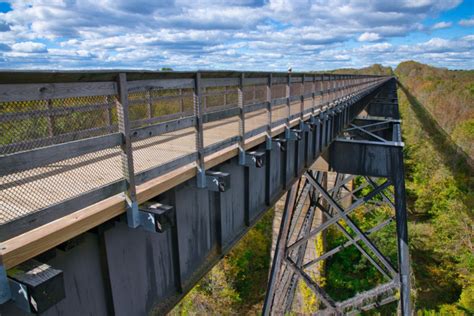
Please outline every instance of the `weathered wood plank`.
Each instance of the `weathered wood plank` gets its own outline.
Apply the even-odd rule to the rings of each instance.
[[[182,118],[153,125],[135,129],[131,130],[131,137],[132,141],[142,140],[148,138],[161,135],[167,133],[169,133],[194,126],[195,122],[195,117],[188,117],[186,118]]]
[[[63,98],[113,95],[117,93],[117,87],[115,82],[78,82],[76,83],[58,83],[36,84],[0,84],[0,102],[19,101],[41,100]]]
[[[155,89],[190,89],[194,87],[194,79],[190,78],[184,78],[182,79],[167,79],[145,80],[135,80],[127,82],[128,91],[131,92],[144,90]]]

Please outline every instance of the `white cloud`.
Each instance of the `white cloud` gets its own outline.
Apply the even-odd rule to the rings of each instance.
[[[379,34],[370,32],[365,32],[358,37],[358,41],[363,42],[368,41],[368,42],[380,40],[381,38]]]
[[[467,19],[463,19],[459,21],[459,25],[467,27],[474,26],[474,17]]]
[[[143,68],[154,69],[169,66],[175,69],[218,68],[240,68],[260,70],[284,69],[289,65],[301,70],[325,69],[338,67],[366,65],[375,62],[385,62],[417,57],[431,59],[427,54],[441,54],[450,53],[450,60],[462,54],[469,55],[465,45],[472,42],[465,38],[457,40],[435,39],[430,43],[420,43],[412,46],[390,44],[394,37],[403,38],[414,32],[429,34],[430,30],[446,27],[450,22],[440,22],[430,28],[425,26],[425,19],[437,17],[444,10],[450,9],[459,4],[461,0],[394,0],[390,1],[376,0],[365,1],[357,0],[168,0],[137,0],[132,2],[128,0],[11,0],[12,11],[0,14],[0,68],[30,67],[57,68]]]
[[[47,52],[47,50],[46,45],[42,44],[43,43],[31,42],[19,42],[21,43],[16,43],[11,46],[12,50],[16,52],[27,53],[38,53]]]
[[[442,29],[448,28],[452,26],[452,23],[450,22],[441,21],[443,22],[439,22],[433,25],[432,28],[433,30]]]

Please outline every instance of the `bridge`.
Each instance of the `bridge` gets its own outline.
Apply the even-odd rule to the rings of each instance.
[[[279,314],[290,310],[298,279],[304,281],[321,301],[321,314],[348,314],[376,307],[400,298],[402,315],[410,315],[410,292],[402,147],[395,78],[379,76],[322,74],[318,73],[220,72],[148,72],[140,71],[38,72],[1,72],[0,82],[0,314],[11,315],[37,313],[48,315],[137,315],[166,313],[210,270],[269,208],[286,193],[286,202],[271,271],[263,314]],[[343,247],[356,246],[388,281],[341,303],[333,300],[305,270],[341,250],[335,249],[306,260],[306,249],[310,239],[335,224],[349,240]],[[368,231],[362,231],[348,215],[357,208],[374,200],[377,195],[376,205],[386,204],[393,208],[395,216]],[[392,262],[369,240],[370,234],[386,226],[391,222],[397,222],[398,262]],[[355,175],[364,177],[373,190],[362,198],[356,193],[362,189],[351,185]],[[326,219],[317,225],[313,221],[316,211],[322,212]],[[328,185],[329,171],[337,173],[334,184]]]

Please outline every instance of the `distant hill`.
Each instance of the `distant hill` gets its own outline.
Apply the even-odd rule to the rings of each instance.
[[[358,69],[352,68],[344,68],[333,70],[327,71],[323,71],[327,73],[342,74],[356,74],[377,75],[387,75],[389,76],[394,75],[393,70],[391,67],[386,67],[380,64],[374,64],[370,66]]]
[[[474,71],[456,70],[450,70],[443,68],[438,68],[412,61],[407,61],[399,64],[395,70],[395,73],[399,80],[418,101],[433,117],[441,127],[462,150],[472,158],[474,158]]]

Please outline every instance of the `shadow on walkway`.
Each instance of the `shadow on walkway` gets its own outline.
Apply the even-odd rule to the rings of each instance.
[[[410,105],[422,126],[427,133],[434,147],[439,154],[445,164],[455,176],[456,180],[457,181],[463,178],[467,180],[462,182],[460,187],[464,187],[467,183],[470,191],[473,187],[474,160],[457,145],[422,104],[416,99],[403,84],[398,81],[396,82],[400,88],[405,94]]]

